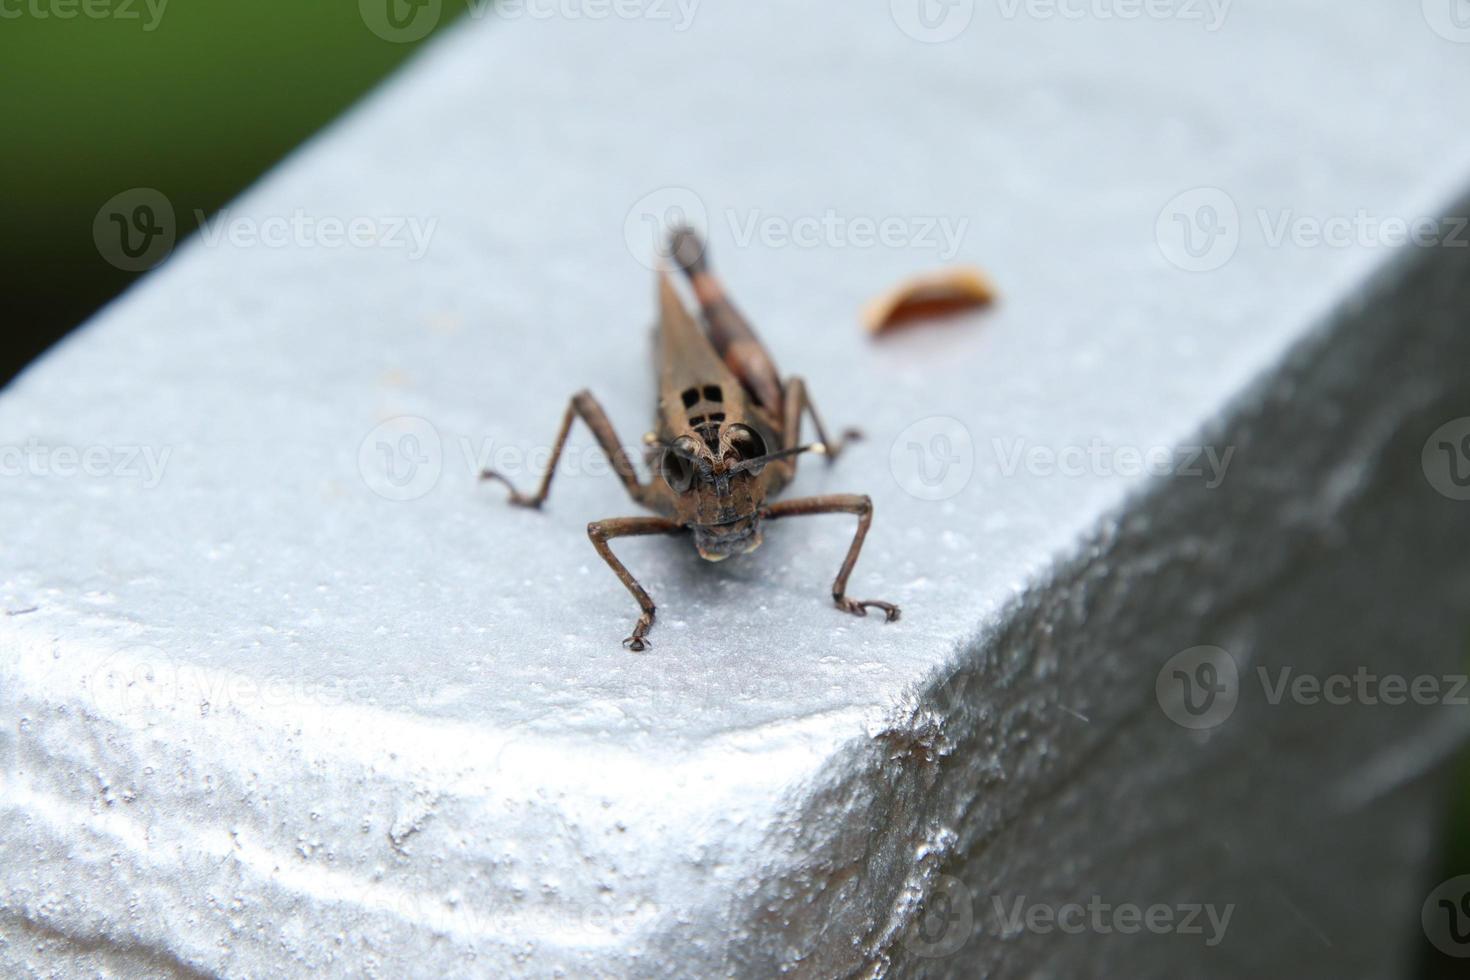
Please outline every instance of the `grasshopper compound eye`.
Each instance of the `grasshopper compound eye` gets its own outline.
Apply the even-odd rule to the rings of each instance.
[[[663,478],[670,488],[681,494],[686,493],[692,486],[695,473],[694,460],[697,449],[693,441],[687,438],[681,438],[664,451],[660,459],[660,471]]]
[[[693,479],[693,467],[689,460],[676,454],[673,450],[665,450],[662,457],[660,466],[662,478],[675,491],[682,494],[688,491],[692,485]]]
[[[727,439],[730,451],[726,454],[726,461],[731,464],[762,459],[767,453],[766,443],[754,429],[741,424],[734,424],[729,427]],[[751,472],[757,475],[761,472],[763,464],[751,467]]]

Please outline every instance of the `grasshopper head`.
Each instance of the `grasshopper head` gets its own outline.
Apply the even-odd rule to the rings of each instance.
[[[760,476],[767,458],[765,440],[750,426],[734,423],[697,438],[685,434],[666,446],[660,457],[660,476],[675,493],[677,514],[693,531],[695,543],[702,557],[714,562],[755,550],[763,540],[759,515],[765,499],[765,485]]]

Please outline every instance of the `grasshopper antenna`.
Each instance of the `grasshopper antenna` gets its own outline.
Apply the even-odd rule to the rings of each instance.
[[[757,471],[768,463],[797,456],[809,452],[821,454],[826,454],[827,448],[823,443],[814,443],[806,445],[777,451],[749,460],[744,460],[730,468],[728,472],[733,473],[748,471]]]

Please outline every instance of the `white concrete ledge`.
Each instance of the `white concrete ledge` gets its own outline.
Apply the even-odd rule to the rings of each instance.
[[[1188,18],[1050,18],[1025,6],[980,9],[945,43],[903,8],[702,4],[684,31],[653,17],[462,24],[365,107],[324,134],[0,398],[0,446],[24,448],[0,499],[0,973],[203,976],[1221,976],[1383,977],[1401,969],[1422,900],[1444,758],[1467,737],[1463,707],[1271,698],[1282,668],[1317,679],[1358,672],[1437,677],[1465,671],[1465,507],[1421,454],[1437,428],[1465,415],[1470,248],[1394,246],[1354,229],[1345,248],[1312,244],[1312,227],[1462,215],[1470,163],[1467,51],[1414,9],[1302,0],[1228,9],[1217,30]],[[795,492],[869,492],[878,515],[851,589],[904,605],[899,625],[843,618],[826,594],[849,529],[835,520],[778,527],[752,560],[705,568],[686,546],[660,540],[623,549],[662,607],[651,654],[621,651],[633,606],[587,545],[585,523],[634,510],[580,447],[544,514],[513,511],[473,479],[482,455],[544,447],[571,391],[593,386],[630,444],[650,415],[646,328],[653,311],[645,223],[676,205],[708,226],[717,263],[787,370],[805,374],[827,419],[871,436],[830,470],[808,465]],[[887,282],[953,257],[991,268],[1005,301],[982,319],[867,343],[855,323],[860,303]],[[1210,681],[1183,652],[1212,646],[1220,694],[1202,717],[1182,712],[1177,676]],[[336,246],[321,220],[367,219],[385,242]],[[1126,932],[1132,906],[1169,925]],[[1138,471],[1150,453],[1172,461],[1173,477]]]

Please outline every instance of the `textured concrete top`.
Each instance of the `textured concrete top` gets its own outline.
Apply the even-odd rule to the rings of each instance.
[[[1434,34],[1417,9],[1298,2],[1229,9],[1225,22],[1168,20],[1041,19],[984,8],[952,43],[916,42],[882,8],[700,4],[685,31],[679,19],[466,22],[391,86],[226,210],[231,223],[279,217],[407,219],[432,230],[420,259],[407,226],[386,247],[184,245],[180,254],[10,388],[0,409],[6,443],[149,448],[166,464],[155,488],[140,455],[137,479],[10,478],[1,551],[8,603],[40,612],[5,624],[14,635],[65,635],[71,644],[147,643],[218,670],[364,680],[372,704],[392,716],[589,737],[657,756],[773,725],[850,736],[858,709],[877,706],[980,633],[1008,597],[1139,480],[1016,462],[1014,448],[1169,447],[1194,430],[1386,249],[1270,247],[1254,210],[1313,218],[1436,215],[1470,165],[1469,109],[1448,95],[1470,76],[1465,49]],[[631,446],[651,420],[652,246],[645,219],[696,194],[717,266],[787,372],[803,374],[832,425],[862,424],[870,438],[828,471],[808,461],[794,493],[869,492],[878,515],[851,591],[900,601],[907,615],[890,629],[837,614],[825,594],[851,529],[845,518],[780,525],[751,560],[705,568],[682,542],[621,545],[664,609],[651,657],[619,649],[635,608],[586,543],[586,521],[637,512],[606,472],[559,480],[545,514],[511,511],[472,471],[501,447],[545,452],[570,393],[592,387]],[[976,321],[869,343],[856,327],[859,305],[889,282],[949,259],[982,263],[1001,284],[1003,303]],[[1175,194],[1204,186],[1223,188],[1242,211],[1239,251],[1210,274],[1184,272],[1161,254],[1155,228]],[[443,469],[430,491],[406,503],[383,498],[361,476],[360,449],[378,423],[401,414],[426,418],[440,436]],[[954,496],[936,503],[904,492],[889,453],[904,428],[933,415],[960,419],[973,441],[975,472]],[[780,231],[736,244],[754,220],[797,234],[831,214],[838,221],[899,219],[910,247],[865,247],[861,229],[815,233],[822,247],[781,246]],[[950,257],[939,222],[965,231]]]
[[[1392,250],[1355,229],[1346,248],[1311,242],[1312,222],[1436,216],[1470,169],[1470,49],[1413,4],[1290,2],[1148,6],[1170,15],[1117,16],[1124,4],[956,4],[937,22],[903,5],[709,3],[632,18],[474,16],[437,41],[398,79],[294,156],[0,397],[0,444],[41,447],[0,494],[0,633],[18,684],[52,705],[86,695],[136,733],[124,769],[183,743],[221,779],[260,786],[212,800],[208,826],[237,832],[260,807],[313,814],[315,838],[263,819],[257,861],[319,898],[370,879],[420,832],[435,859],[501,844],[519,819],[551,838],[539,853],[498,854],[508,892],[576,899],[610,882],[654,896],[694,895],[691,877],[653,861],[664,852],[718,877],[725,855],[754,849],[785,793],[817,776],[838,745],[871,732],[924,679],[994,633],[1008,604],[1161,466],[1195,465],[1172,454]],[[827,593],[853,527],[850,517],[780,522],[756,555],[712,567],[678,539],[614,545],[661,606],[648,654],[620,648],[637,610],[586,541],[587,521],[637,513],[577,427],[568,464],[542,513],[514,510],[475,471],[548,446],[570,394],[591,387],[630,447],[651,419],[652,227],[682,212],[708,230],[714,263],[786,372],[804,375],[829,425],[861,425],[869,436],[831,467],[807,460],[791,493],[868,492],[877,514],[849,593],[901,604],[899,624],[842,616]],[[894,280],[953,260],[986,267],[1003,293],[993,312],[871,341],[857,325],[860,305]],[[299,775],[352,765],[405,789],[376,815]],[[428,835],[445,794],[481,799],[485,835]],[[56,447],[104,448],[104,475],[64,474]],[[320,220],[369,219],[378,244],[336,243]],[[556,916],[531,910],[503,933],[556,942]],[[91,724],[80,711],[46,720],[57,753]],[[560,847],[600,863],[602,879],[570,873]],[[271,219],[287,230],[276,245],[256,240]]]

